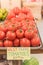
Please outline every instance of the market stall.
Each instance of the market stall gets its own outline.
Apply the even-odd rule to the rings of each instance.
[[[43,54],[43,35],[42,37],[43,33],[43,28],[42,30],[43,26],[43,8],[42,1],[41,0],[37,2],[38,1],[34,2],[32,0],[32,2],[28,0],[15,0],[17,1],[11,0],[7,0],[9,1],[6,0],[2,2],[2,0],[1,0],[0,1],[0,56],[1,54],[0,59],[6,60],[2,63],[6,62],[5,63],[5,64],[8,63],[12,63],[8,65],[13,65],[11,64],[15,65],[13,64],[18,65],[16,64],[21,65],[22,65],[23,62],[24,64],[25,65],[26,62],[25,61],[18,60],[17,62],[17,60],[13,61],[7,61],[6,58],[7,60],[8,48],[12,47],[11,48],[12,49],[8,49],[11,51],[13,49],[14,52],[16,47],[17,50],[17,48],[21,48],[23,50],[22,46],[23,47],[26,48],[24,47],[30,48],[30,49],[29,53],[32,54],[34,54],[31,56],[35,56],[33,55],[36,54]],[[36,62],[34,61],[38,62],[35,58],[31,58],[34,60],[26,61],[29,62],[34,62],[32,61]],[[11,58],[13,60],[15,59],[13,57],[13,59]],[[13,55],[14,55],[14,54],[12,51]]]

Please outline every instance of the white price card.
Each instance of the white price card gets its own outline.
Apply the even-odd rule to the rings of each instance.
[[[30,59],[30,46],[29,48],[27,47],[8,47],[7,50],[7,60],[25,60]]]

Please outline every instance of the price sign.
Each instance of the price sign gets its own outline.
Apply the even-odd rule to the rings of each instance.
[[[7,60],[23,60],[30,59],[30,48],[26,47],[11,47],[9,48],[8,46],[7,51]]]

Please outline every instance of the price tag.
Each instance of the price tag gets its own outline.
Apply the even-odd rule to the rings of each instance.
[[[7,60],[23,60],[30,59],[30,46],[29,48],[27,47],[8,47],[7,50]]]

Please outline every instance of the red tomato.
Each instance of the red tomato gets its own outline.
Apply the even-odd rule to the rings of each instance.
[[[0,47],[3,47],[3,43],[4,42],[0,41]]]
[[[25,14],[30,13],[30,9],[27,7],[23,7],[21,10],[21,12]]]
[[[16,31],[16,34],[18,38],[23,38],[24,34],[24,31],[21,29],[20,29]]]
[[[37,33],[38,33],[38,29],[36,28],[34,28],[34,32]]]
[[[28,13],[26,17],[26,19],[31,20],[35,19],[34,18],[33,15]]]
[[[0,31],[0,40],[3,40],[5,37],[5,33],[2,31]]]
[[[2,31],[2,24],[0,24],[0,31]]]
[[[31,2],[36,2],[38,0],[31,0]]]
[[[25,37],[29,39],[32,39],[34,35],[34,31],[30,30],[26,30],[25,33]]]
[[[17,19],[19,22],[26,19],[26,15],[22,13],[19,13],[18,17],[17,18]]]
[[[40,39],[37,35],[37,37],[35,37],[31,40],[31,44],[34,48],[35,47],[40,45]]]
[[[13,46],[13,42],[9,40],[5,40],[4,42],[4,46],[7,47],[12,47]]]
[[[35,24],[35,21],[33,20],[29,20],[30,23]]]
[[[34,33],[34,37],[32,38],[38,37],[38,33]]]
[[[15,17],[15,14],[13,12],[9,12],[7,16],[7,19],[10,20],[10,19]]]
[[[20,46],[23,47],[30,47],[30,40],[27,39],[27,38],[24,38],[20,39]]]
[[[11,21],[11,23],[16,24],[14,23],[18,22],[17,18],[12,18]]]
[[[6,33],[8,29],[7,26],[7,24],[3,24],[5,25],[1,25],[1,29],[0,30]]]
[[[26,26],[27,25],[26,20],[22,20],[21,23],[22,26]]]
[[[35,27],[35,23],[31,22],[29,22],[29,25]]]
[[[26,24],[30,25],[28,24],[30,23],[29,20],[26,19]]]
[[[15,39],[14,42],[14,46],[17,47],[19,46],[19,39]]]
[[[13,13],[17,15],[22,11],[17,7],[13,8],[12,11],[15,12]]]
[[[33,27],[29,25],[28,28],[28,30],[33,30]]]
[[[13,40],[17,37],[16,36],[15,32],[9,31],[8,31],[6,35],[7,39],[12,40]]]
[[[8,31],[16,31],[17,30],[17,26],[14,24],[10,24],[8,27]]]
[[[26,31],[28,28],[27,26],[26,28],[25,24],[23,27],[22,25],[22,30]]]
[[[20,29],[22,26],[21,22],[18,23],[18,28]]]
[[[16,22],[15,25],[17,29],[16,30],[21,28],[22,24],[21,26],[21,22]]]
[[[9,23],[9,20],[5,20],[4,23],[5,24]]]

